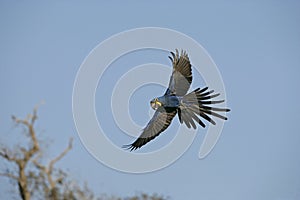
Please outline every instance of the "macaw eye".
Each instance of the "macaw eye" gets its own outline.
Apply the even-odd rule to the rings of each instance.
[[[151,106],[155,111],[157,108],[157,104],[155,102],[151,102]]]

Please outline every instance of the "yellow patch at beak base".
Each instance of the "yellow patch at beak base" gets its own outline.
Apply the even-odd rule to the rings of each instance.
[[[157,99],[155,102],[155,103],[160,106],[162,105],[161,102],[160,103]]]

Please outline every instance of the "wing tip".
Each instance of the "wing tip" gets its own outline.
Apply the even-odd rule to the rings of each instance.
[[[181,58],[185,58],[185,59],[187,58],[188,60],[188,55],[187,51],[182,49],[179,51],[178,47],[177,49],[176,47],[175,52],[171,51],[170,50],[170,55],[171,53],[172,57],[168,56],[171,60],[172,62],[177,61]]]
[[[131,151],[129,152],[137,150],[139,147],[134,146],[133,143],[131,144],[123,145],[122,148],[126,150],[127,150]]]

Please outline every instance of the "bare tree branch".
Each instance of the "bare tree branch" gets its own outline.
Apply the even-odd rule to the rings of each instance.
[[[113,196],[104,198],[96,198],[91,190],[85,184],[84,186],[69,178],[68,174],[63,170],[55,167],[56,163],[60,161],[72,149],[73,141],[71,137],[67,147],[55,157],[44,165],[42,161],[43,155],[40,146],[39,140],[37,139],[34,126],[37,119],[37,112],[38,106],[36,106],[31,114],[24,119],[20,119],[14,116],[12,118],[15,124],[24,127],[25,133],[25,137],[29,139],[29,143],[25,146],[18,145],[17,148],[9,148],[1,145],[0,150],[0,159],[5,160],[12,165],[17,165],[12,169],[7,167],[4,171],[0,172],[0,176],[9,178],[17,183],[19,195],[22,200],[29,200],[32,198],[36,199],[55,200],[69,199],[73,200],[78,199],[91,200],[102,199],[111,200],[124,199]],[[131,198],[124,198],[130,200],[151,200],[161,200],[165,199],[155,195],[149,196],[143,194],[139,195],[136,195]]]
[[[56,183],[60,180],[60,176],[58,179],[54,180],[53,181],[52,175],[54,167],[54,164],[64,157],[72,148],[72,146],[73,138],[70,138],[68,146],[62,153],[52,160],[50,162],[47,168],[47,173],[46,173],[52,190],[56,187]]]
[[[12,153],[6,148],[2,148],[0,151],[0,156],[9,161],[15,161],[18,159],[14,156],[12,156]]]
[[[18,180],[18,177],[10,173],[0,173],[0,176],[3,176],[14,179],[14,180]]]
[[[26,117],[27,118],[22,119],[12,116],[12,119],[16,125],[21,125],[25,127],[26,134],[25,136],[29,138],[29,144],[27,148],[21,147],[11,150],[7,147],[0,147],[0,157],[8,161],[17,165],[17,169],[15,172],[15,174],[8,171],[6,172],[0,173],[0,177],[1,176],[7,177],[17,182],[19,192],[21,199],[26,200],[30,200],[32,194],[37,190],[40,192],[45,199],[57,200],[68,193],[73,193],[73,191],[71,190],[64,191],[61,186],[62,182],[63,183],[69,184],[65,171],[60,170],[56,173],[54,166],[59,161],[72,149],[72,143],[74,139],[70,138],[68,146],[56,157],[49,162],[48,165],[44,165],[40,162],[39,162],[42,155],[38,139],[37,139],[35,130],[34,125],[38,117],[37,114],[38,106],[36,106],[31,114]],[[34,164],[32,165],[39,171],[28,169],[30,163]]]
[[[47,177],[47,182],[48,180],[49,185],[44,188],[45,192],[48,193],[50,192],[50,194],[49,194],[53,200],[54,200],[58,199],[57,188],[57,183],[61,183],[62,181],[65,177],[61,174],[55,179],[53,173],[54,169],[54,165],[66,155],[72,148],[72,146],[73,138],[70,138],[69,143],[66,149],[62,152],[56,157],[52,160],[50,162],[47,167],[39,163],[38,160],[42,155],[41,153],[34,159],[32,161],[37,168]]]
[[[11,152],[8,147],[2,148],[0,152],[0,156],[7,160],[16,164],[17,164],[18,168],[18,176],[8,173],[1,173],[0,175],[3,176],[9,177],[17,181],[20,195],[23,200],[29,200],[31,196],[31,192],[28,187],[29,183],[28,182],[28,178],[26,172],[26,168],[30,159],[32,159],[36,153],[40,151],[39,145],[34,128],[34,122],[36,121],[37,117],[37,112],[38,106],[36,106],[33,111],[33,115],[29,115],[24,119],[20,119],[14,116],[12,116],[13,121],[18,125],[19,124],[20,124],[24,125],[27,129],[29,134],[30,140],[32,143],[29,148],[30,149],[26,149],[22,147],[19,149],[14,151],[21,154],[21,157],[17,157],[11,153]]]
[[[38,160],[39,159],[42,157],[42,153],[39,153],[38,156],[34,157],[36,158],[32,160],[33,164],[39,169],[44,171],[46,167],[39,163]]]
[[[54,164],[64,157],[68,152],[69,151],[73,148],[72,147],[73,138],[70,138],[69,141],[68,147],[59,155],[57,157],[50,161],[49,166],[49,172],[52,173]]]
[[[22,124],[27,127],[31,141],[32,141],[32,146],[27,150],[24,148],[22,148],[23,157],[23,161],[26,163],[32,158],[35,153],[39,151],[39,143],[36,137],[36,134],[34,128],[34,123],[37,118],[37,106],[36,106],[33,112],[33,115],[29,115],[28,119],[18,119],[17,117],[13,116],[12,117],[16,124]]]

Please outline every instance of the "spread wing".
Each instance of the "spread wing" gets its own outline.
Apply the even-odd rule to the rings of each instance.
[[[169,86],[165,94],[167,95],[171,95],[182,96],[186,94],[192,82],[192,75],[191,64],[189,60],[188,54],[184,51],[181,51],[180,55],[177,49],[176,48],[176,55],[172,52],[170,52],[172,56],[173,57],[169,56],[170,60],[172,61],[173,69],[171,77],[170,76]]]
[[[169,109],[169,108],[166,109],[162,107],[159,107],[156,111],[152,118],[144,129],[142,133],[138,139],[134,142],[131,144],[122,146],[125,148],[130,149],[130,151],[135,150],[141,147],[156,137],[168,127],[173,119],[177,112],[176,108]]]

